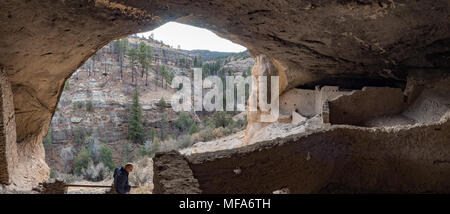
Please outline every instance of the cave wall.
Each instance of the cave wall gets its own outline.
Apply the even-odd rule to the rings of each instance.
[[[328,102],[329,106],[329,120],[331,124],[339,124],[360,125],[365,121],[382,116],[388,116],[398,114],[405,110],[408,106],[407,99],[400,88],[376,87],[365,87],[360,91],[354,91],[350,94],[339,97]]]
[[[351,93],[351,91],[340,90],[338,86],[325,86],[320,88],[318,86],[315,90],[305,89],[296,89],[296,88],[288,90],[281,95],[280,96],[280,114],[286,114],[290,115],[294,111],[301,114],[303,116],[312,117],[318,114],[322,114],[322,108],[325,101],[333,99],[342,95],[346,95]]]

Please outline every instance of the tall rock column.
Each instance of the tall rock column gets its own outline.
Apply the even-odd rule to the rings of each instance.
[[[260,91],[259,86],[259,78],[262,76],[266,76],[268,81],[267,86],[267,92],[269,96],[271,90],[270,81],[272,76],[279,76],[279,91],[280,95],[288,86],[288,81],[286,75],[286,68],[277,61],[270,58],[264,55],[257,55],[255,58],[255,64],[252,70],[252,76],[254,77],[252,83],[251,91],[249,96],[248,105],[252,103],[256,103],[257,107],[256,111],[251,111],[249,105],[247,108],[247,119],[248,123],[246,131],[245,142],[247,144],[251,144],[251,140],[255,132],[262,128],[271,123],[261,122],[260,118],[262,114],[270,114],[270,112],[262,112],[258,104],[259,100],[259,95]],[[268,101],[270,102],[270,96],[267,97]]]

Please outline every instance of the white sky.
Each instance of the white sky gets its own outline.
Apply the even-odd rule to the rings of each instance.
[[[152,31],[138,34],[138,36],[142,36],[149,37],[153,31],[154,39],[161,40],[166,44],[170,45],[176,48],[180,45],[181,49],[188,50],[205,50],[225,52],[241,52],[246,50],[246,48],[240,45],[233,43],[230,41],[222,38],[210,31],[205,29],[183,24],[174,22],[169,22]]]

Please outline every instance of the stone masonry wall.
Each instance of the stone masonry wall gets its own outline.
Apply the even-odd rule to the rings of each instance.
[[[156,162],[154,162],[154,173],[153,182],[155,186],[153,193],[156,194],[196,194],[201,193],[197,179],[195,179],[188,163],[186,159],[179,153],[175,151],[164,153],[156,153],[155,158]]]
[[[354,91],[350,94],[346,96],[342,96],[330,101],[329,104],[330,123],[335,124],[340,124],[359,125],[363,122],[376,117],[394,115],[400,113],[405,110],[408,106],[407,100],[405,99],[403,92],[400,88],[376,87],[365,87],[360,91]]]
[[[15,128],[16,128],[14,112],[13,95],[9,81],[5,74],[4,69],[0,68],[1,69],[0,74],[0,184],[10,184],[12,179],[14,166],[17,164],[16,132]]]

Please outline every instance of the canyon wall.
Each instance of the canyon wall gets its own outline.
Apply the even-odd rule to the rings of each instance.
[[[8,67],[7,76],[13,91],[17,138],[18,166],[24,174],[9,178],[14,182],[34,185],[48,177],[48,168],[44,162],[44,150],[41,142],[47,131],[63,89],[64,83],[92,54],[111,41],[138,32],[148,31],[169,21],[177,21],[209,29],[222,36],[247,47],[256,58],[256,64],[252,71],[254,75],[262,74],[277,75],[281,77],[280,92],[296,87],[313,88],[317,85],[329,85],[344,88],[360,88],[370,86],[406,88],[406,78],[413,72],[448,73],[450,65],[448,60],[450,43],[449,4],[447,0],[424,1],[384,0],[361,1],[357,0],[322,0],[281,1],[239,0],[228,1],[216,0],[169,0],[165,1],[117,0],[72,0],[64,1],[42,0],[8,0],[0,2],[0,67]],[[250,126],[248,132],[253,133],[268,124],[258,124],[254,115],[249,115]]]

